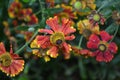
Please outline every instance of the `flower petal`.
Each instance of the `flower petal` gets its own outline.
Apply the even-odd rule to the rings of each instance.
[[[40,35],[36,37],[38,45],[43,48],[45,48],[49,46],[50,44],[49,36],[42,36]]]
[[[53,31],[48,29],[40,29],[39,31],[40,33],[44,33],[53,34]]]
[[[6,52],[3,42],[1,42],[0,45],[0,55]]]
[[[51,48],[47,51],[47,55],[49,55],[53,58],[56,58],[58,55],[58,47],[56,46],[52,46],[52,48]]]
[[[66,35],[65,40],[71,40],[75,39],[75,36],[73,35],[69,36],[67,36]]]
[[[56,15],[54,18],[49,18],[46,22],[47,25],[54,31],[58,31],[59,27],[60,27],[58,23],[58,19]]]
[[[93,49],[97,49],[98,47],[98,43],[99,45],[100,40],[98,36],[94,34],[93,34],[89,37],[89,41],[87,43],[87,47]]]
[[[63,18],[62,21],[62,27],[61,31],[66,35],[71,34],[69,33],[74,33],[76,31],[72,26],[72,21],[68,20],[70,19]]]
[[[96,60],[100,62],[104,61],[104,53],[99,51],[100,52],[95,53],[98,54],[96,56]]]
[[[102,40],[107,41],[108,41],[113,37],[111,36],[107,33],[108,32],[103,31],[102,32],[101,30],[100,35],[102,39]]]
[[[103,53],[104,55],[104,61],[106,62],[110,62],[113,58],[113,54],[110,53],[110,51],[107,51]]]
[[[69,59],[70,57],[71,46],[65,42],[61,45],[63,46],[62,49],[64,56],[65,59]]]
[[[111,42],[108,47],[108,48],[110,52],[115,54],[116,53],[117,53],[118,48],[116,44],[113,42]]]

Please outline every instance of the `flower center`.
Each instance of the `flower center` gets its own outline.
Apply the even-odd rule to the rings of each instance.
[[[80,10],[82,7],[82,3],[80,1],[76,1],[74,4],[74,8],[78,10]]]
[[[55,33],[50,36],[50,41],[52,44],[59,45],[65,40],[64,35],[64,34],[60,32],[57,32]]]
[[[83,32],[83,36],[87,38],[93,33],[88,29],[84,29]]]
[[[100,19],[100,15],[99,14],[95,14],[93,17],[93,18],[95,21],[99,21]]]
[[[11,65],[12,61],[12,59],[9,53],[8,52],[6,53],[1,55],[0,57],[0,61],[2,65],[2,66],[6,66],[6,67]]]
[[[105,44],[99,44],[98,49],[103,52],[106,51],[107,47]]]

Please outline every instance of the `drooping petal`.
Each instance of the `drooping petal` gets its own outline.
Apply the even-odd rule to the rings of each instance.
[[[93,49],[97,49],[98,47],[98,43],[99,45],[100,40],[98,36],[94,34],[93,34],[89,37],[89,41],[87,43],[87,47]]]
[[[107,33],[108,32],[103,31],[102,32],[101,30],[100,35],[102,39],[102,40],[107,41],[108,41],[113,37],[111,36]]]
[[[82,49],[81,51],[80,49],[80,54],[85,56],[86,57],[91,56],[91,58],[93,53],[90,51],[86,49]]]
[[[48,29],[40,29],[39,31],[40,33],[44,33],[53,34],[53,31]]]
[[[117,53],[118,48],[116,44],[113,42],[111,42],[108,47],[108,48],[110,52],[115,54],[116,53]]]
[[[64,46],[62,48],[63,54],[65,59],[69,59],[70,57],[71,46],[65,42],[61,45]]]
[[[110,53],[110,51],[107,51],[103,53],[104,55],[104,61],[106,62],[110,62],[113,58],[113,54]]]
[[[104,61],[104,53],[103,52],[99,52],[95,54],[98,54],[96,56],[96,60],[100,62]]]
[[[45,48],[49,46],[50,44],[49,36],[44,36],[40,35],[36,37],[38,45],[43,48]]]
[[[71,40],[75,39],[75,36],[73,35],[69,36],[67,36],[66,35],[65,40]]]
[[[46,22],[47,25],[54,31],[58,31],[59,27],[60,27],[58,23],[58,19],[56,15],[54,18],[49,18]]]
[[[1,41],[0,44],[0,55],[6,52],[4,45]]]
[[[53,46],[47,51],[47,55],[50,55],[50,57],[55,58],[58,56],[58,47],[57,46]]]
[[[69,33],[74,33],[76,31],[72,26],[72,21],[68,20],[70,19],[63,18],[62,21],[62,26],[61,31],[66,35],[71,34]]]

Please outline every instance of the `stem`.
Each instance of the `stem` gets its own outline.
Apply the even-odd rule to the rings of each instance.
[[[81,48],[81,44],[83,39],[83,36],[81,36],[79,42],[78,47]]]
[[[112,39],[109,41],[109,43],[112,42],[116,35],[119,29],[119,26],[115,26],[117,27]]]
[[[30,42],[35,38],[38,33],[38,30],[36,30],[36,31],[29,41],[24,44],[26,45],[24,45],[14,53],[19,54]]]

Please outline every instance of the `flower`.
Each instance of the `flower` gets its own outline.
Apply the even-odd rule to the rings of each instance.
[[[61,19],[64,18],[73,19],[77,19],[76,12],[73,12],[73,11],[72,7],[64,4],[60,4],[62,5],[57,5],[56,8],[61,8],[59,7],[63,8],[63,11],[59,13],[55,14],[55,16],[59,16],[57,17]]]
[[[19,12],[22,8],[22,4],[17,0],[15,0],[15,1],[11,3],[10,7],[8,9],[8,13],[10,18],[16,18],[17,17]]]
[[[89,20],[86,19],[82,21],[81,20],[77,23],[78,29],[80,34],[84,34],[83,35],[87,40],[89,37],[92,33],[99,34],[99,26],[97,25],[93,27],[92,26],[89,21]]]
[[[105,21],[105,18],[102,16],[104,15],[102,15],[96,11],[92,11],[90,15],[88,15],[88,19],[89,19],[91,24],[96,25],[100,24],[99,23],[103,25]]]
[[[54,18],[50,18],[46,21],[47,25],[51,28],[49,29],[40,29],[39,31],[40,33],[44,33],[47,35],[38,35],[37,38],[37,42],[42,48],[42,46],[47,47],[50,49],[47,51],[47,55],[50,55],[50,57],[55,58],[58,56],[58,52],[61,51],[62,51],[63,54],[65,58],[66,59],[70,58],[70,54],[71,48],[70,44],[69,44],[65,41],[70,40],[72,40],[76,37],[72,34],[70,33],[74,33],[76,30],[71,26],[72,22],[68,19],[64,18],[63,20],[62,18],[62,23],[60,26],[58,23],[58,18],[56,15]]]
[[[116,44],[113,42],[108,43],[108,41],[113,37],[111,36],[107,33],[108,32],[102,31],[100,32],[100,36],[95,35],[97,34],[92,34],[90,37],[88,42],[87,43],[87,47],[95,51],[93,52],[92,56],[96,56],[96,60],[100,62],[103,62],[101,61],[105,62],[109,62],[113,59],[113,55],[116,53],[117,53],[118,48]]]
[[[116,24],[120,24],[120,13],[117,11],[113,11],[112,16],[113,19],[115,20]]]
[[[1,41],[0,46],[0,70],[5,73],[6,73],[8,77],[9,76],[13,77],[17,75],[22,71],[23,71],[24,67],[24,60],[20,59],[22,58],[20,57],[16,54],[13,53],[12,48],[11,48],[10,52],[8,52],[6,51],[3,43]]]
[[[48,5],[48,7],[54,7],[54,5],[55,1],[53,0],[46,0],[46,2]]]
[[[27,9],[23,9],[19,12],[18,16],[19,14],[18,18],[19,20],[23,20],[29,25],[37,24],[38,23],[38,19],[35,14],[34,15],[31,8],[25,8]]]
[[[72,5],[79,15],[86,15],[90,13],[89,11],[91,10],[95,10],[96,6],[96,4],[94,4],[95,0],[71,0],[70,3],[70,5]],[[85,9],[90,9],[86,12],[84,12]]]

